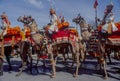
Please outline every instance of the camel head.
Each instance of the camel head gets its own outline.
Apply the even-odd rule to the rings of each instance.
[[[21,22],[25,24],[29,24],[33,22],[35,20],[31,17],[33,16],[22,16],[24,17],[20,16],[19,16],[17,20],[19,22]]]
[[[84,18],[80,16],[82,15],[78,14],[77,17],[73,18],[73,20],[72,21],[76,23],[77,24],[78,24],[82,21],[84,21]]]

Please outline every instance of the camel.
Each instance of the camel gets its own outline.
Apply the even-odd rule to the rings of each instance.
[[[86,49],[87,47],[86,52],[95,56],[96,59],[97,57],[98,62],[100,65],[101,68],[103,64],[103,69],[105,74],[105,78],[109,78],[108,77],[106,69],[106,64],[104,56],[105,54],[105,48],[104,50],[105,44],[104,46],[103,41],[99,40],[99,38],[94,40],[96,41],[94,42],[96,42],[98,47],[97,47],[95,52],[94,50],[90,51],[88,50],[87,45],[90,44],[91,39],[93,41],[92,37],[92,33],[96,34],[95,33],[95,30],[91,29],[90,26],[80,14],[79,13],[77,17],[73,19],[73,23],[74,22],[80,26],[81,30],[81,34],[83,43],[86,47]],[[98,32],[97,35],[98,37]]]

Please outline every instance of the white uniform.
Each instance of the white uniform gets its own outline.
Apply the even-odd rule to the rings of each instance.
[[[111,23],[112,25],[112,30],[113,32],[118,30],[118,29],[115,25],[113,21],[114,21],[114,16],[112,12],[111,12],[106,16],[105,20],[106,24],[104,26],[103,24],[102,31],[103,32],[108,30],[108,23]]]
[[[4,29],[5,27],[5,30],[3,30],[3,35],[4,37],[7,33],[7,29],[8,25],[5,21],[2,21],[2,25]]]
[[[57,32],[58,31],[57,22],[58,18],[57,18],[56,14],[53,14],[51,17],[51,25],[49,29],[52,33],[54,31]]]

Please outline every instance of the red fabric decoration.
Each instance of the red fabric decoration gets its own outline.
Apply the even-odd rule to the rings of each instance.
[[[94,4],[94,8],[97,8],[98,4],[98,2],[99,1],[95,0]]]

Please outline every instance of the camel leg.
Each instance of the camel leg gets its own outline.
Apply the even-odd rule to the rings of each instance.
[[[65,54],[63,54],[63,60],[64,58],[63,62],[65,66],[67,64],[67,60],[65,56]]]
[[[84,67],[84,65],[86,58],[86,52],[82,50],[80,50],[80,55],[79,59],[81,63],[80,67]]]
[[[96,71],[97,69],[97,73],[101,73],[102,67],[102,63],[103,65],[102,60],[100,57],[97,57],[97,64],[95,66]]]
[[[22,74],[23,70],[25,70],[27,67],[28,58],[27,55],[23,54],[25,55],[21,54],[20,56],[22,61],[21,69],[20,67],[18,74],[17,72],[16,76],[20,76]]]
[[[107,51],[104,55],[105,62],[107,63],[107,58],[108,54]]]
[[[37,62],[36,62],[35,66],[34,66],[37,72],[38,73],[39,73],[38,66],[38,64],[41,59],[37,58]],[[31,65],[32,65],[32,64],[31,63]]]
[[[116,52],[116,59],[119,60],[120,60],[119,52]]]
[[[12,66],[10,60],[10,56],[12,49],[12,47],[8,46],[10,47],[5,47],[4,49],[4,53],[9,66],[8,71],[11,71],[12,70]]]
[[[71,66],[70,69],[72,69],[73,65],[74,67],[75,61],[75,55],[73,53],[72,57],[73,61]]]
[[[83,58],[82,56],[83,62],[85,62],[87,55],[86,56],[86,51],[84,52],[82,52]]]
[[[112,63],[109,52],[107,55],[107,56],[109,60],[110,65]]]
[[[3,61],[0,57],[0,76],[4,75],[3,74]]]
[[[118,50],[117,57],[118,60],[120,60],[120,50]]]
[[[56,66],[54,58],[52,53],[50,54],[51,58],[51,62],[52,68],[52,73],[51,77],[54,78],[56,77],[56,71],[55,64]]]
[[[103,61],[103,68],[105,76],[105,79],[109,78],[108,77],[107,71],[106,68],[106,63],[107,62]]]
[[[30,72],[32,75],[32,66],[33,68],[32,61],[33,63],[32,53],[30,49],[28,53],[28,57],[29,59],[28,60],[30,64],[29,70],[30,68]]]
[[[24,69],[25,71],[26,67],[26,62],[22,62],[22,68],[21,66],[20,70],[16,75],[16,76],[20,76],[22,73]]]
[[[107,64],[104,58],[98,58],[100,66],[100,71],[101,71],[103,65],[104,77],[106,80],[108,77],[107,71],[106,68],[106,64]]]
[[[75,49],[73,49],[73,46],[71,47],[70,48],[72,55],[72,57],[73,61],[71,66],[70,69],[71,71],[71,69],[74,65],[76,60],[75,57],[76,59],[75,53]]]
[[[119,60],[118,52],[116,51],[114,51],[114,58],[118,60]]]
[[[112,62],[110,56],[111,51],[109,50],[111,49],[107,49],[104,56],[106,63],[107,61],[106,60],[108,56],[109,61],[110,65]]]
[[[12,66],[10,60],[10,56],[4,55],[6,56],[6,60],[7,60],[9,66],[8,71],[11,71],[12,70]]]
[[[64,63],[65,59],[65,54],[61,54],[63,55],[63,59],[62,59]]]
[[[47,71],[46,70],[46,59],[43,59],[43,66],[42,64],[43,72]]]
[[[69,53],[69,47],[67,47],[65,51],[65,52],[67,55],[67,59],[71,58],[69,56],[70,51]]]
[[[30,72],[32,75],[32,70],[33,64],[32,66],[33,59],[30,59]]]
[[[76,71],[74,75],[74,77],[78,77],[79,68],[80,64],[79,59],[79,53],[77,53],[76,56],[76,60],[77,64]]]

